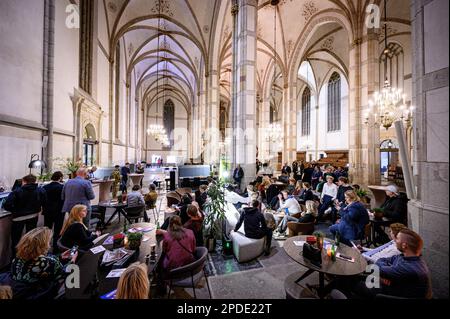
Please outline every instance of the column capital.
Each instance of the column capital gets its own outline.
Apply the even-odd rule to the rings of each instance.
[[[231,12],[232,16],[236,16],[238,14],[239,10],[239,5],[236,3],[232,5],[231,8]]]

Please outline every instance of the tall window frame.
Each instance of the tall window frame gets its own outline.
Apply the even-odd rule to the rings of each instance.
[[[309,87],[307,86],[304,90],[302,96],[302,102],[301,123],[301,135],[304,136],[309,136],[311,132],[311,91]]]
[[[172,100],[170,99],[169,99],[164,103],[163,114],[164,127],[168,135],[170,143],[170,147],[172,147],[174,143],[173,139],[173,135],[172,133],[175,127],[175,106]]]
[[[341,131],[341,113],[342,109],[341,104],[341,77],[338,72],[333,72],[328,82],[328,99],[327,122],[327,131],[332,132]]]

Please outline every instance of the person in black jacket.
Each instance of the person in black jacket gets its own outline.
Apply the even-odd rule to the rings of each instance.
[[[342,208],[346,206],[345,199],[345,192],[349,190],[353,190],[352,186],[348,185],[348,180],[346,177],[342,176],[338,178],[338,189],[336,198],[334,202],[334,207],[333,205],[331,214],[332,221],[332,225],[333,223],[334,225],[337,220],[338,216],[338,211],[335,206],[338,206]]]
[[[291,167],[287,164],[289,163],[285,163],[281,170],[282,174],[286,174],[289,177],[292,171],[291,172]]]
[[[233,176],[234,182],[237,184],[239,189],[241,188],[241,181],[244,176],[244,172],[240,165],[238,164],[236,168],[234,169]]]
[[[270,254],[271,243],[272,237],[272,230],[267,227],[266,221],[264,216],[258,208],[260,204],[258,200],[253,200],[251,206],[244,208],[241,214],[238,222],[235,227],[234,231],[237,232],[244,222],[244,226],[245,236],[249,238],[256,239],[260,239],[266,236],[266,243],[265,254],[266,256]]]
[[[63,225],[64,221],[64,214],[62,210],[64,202],[62,199],[63,182],[63,176],[62,172],[58,171],[53,174],[51,178],[52,182],[42,187],[46,191],[47,200],[43,209],[44,221],[44,225],[50,229],[54,227],[53,238],[53,245],[55,252],[57,249],[57,241]]]
[[[302,183],[303,187],[303,190],[300,195],[299,194],[298,200],[300,204],[306,204],[307,201],[313,201],[314,199],[314,195],[312,191],[311,186],[308,182],[304,182]]]
[[[85,251],[89,249],[93,246],[93,240],[102,234],[98,231],[91,233],[83,223],[83,218],[85,218],[87,214],[87,207],[84,205],[75,205],[72,209],[70,213],[69,218],[65,222],[61,232],[61,244],[66,247],[71,248],[77,245],[79,249]]]
[[[203,212],[204,207],[203,207],[207,199],[207,185],[200,185],[198,190],[195,193],[195,200],[198,204],[201,211],[202,210]]]
[[[25,227],[27,233],[37,227],[38,217],[46,202],[46,194],[44,189],[38,187],[36,176],[30,174],[22,178],[22,186],[11,193],[7,198],[3,206],[4,209],[12,213],[12,223],[11,234],[13,257],[15,256],[15,248],[19,242]]]
[[[401,223],[407,226],[407,202],[408,200],[405,195],[399,193],[398,189],[396,185],[388,185],[385,190],[387,196],[385,202],[380,206],[383,210],[383,216],[389,219],[394,223]],[[389,242],[390,240],[388,236],[381,227],[377,225],[375,228],[380,245]]]
[[[274,179],[270,185],[268,187],[266,191],[266,196],[267,204],[273,209],[278,209],[278,199],[277,195],[280,193],[279,189],[275,183],[276,181],[276,179]]]
[[[312,174],[314,170],[311,165],[307,163],[303,171],[302,178],[301,178],[303,182],[309,182],[307,183],[311,184]]]

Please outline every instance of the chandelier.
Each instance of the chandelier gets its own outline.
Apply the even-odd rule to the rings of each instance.
[[[267,140],[271,142],[280,142],[283,136],[281,125],[277,123],[271,123],[268,128],[267,133]]]
[[[159,87],[159,64],[160,60],[159,56],[160,48],[160,34],[161,24],[160,26],[161,19],[160,10],[159,8],[158,25],[158,35],[157,65],[157,84],[156,82],[157,87],[157,91],[156,96],[157,94],[156,107],[156,124],[151,124],[147,130],[147,135],[152,135],[156,142],[160,143],[164,147],[170,147],[170,142],[167,133],[163,125],[158,124],[158,115],[159,107],[158,109],[159,101],[158,103]],[[166,64],[167,69],[167,56],[165,56]]]
[[[388,79],[387,68],[389,50],[387,40],[387,11],[386,0],[384,0],[384,7],[385,5],[384,16],[385,23],[384,30],[384,34],[385,48],[383,52],[385,56],[384,63],[385,80],[383,89],[379,92],[374,92],[373,99],[369,101],[369,108],[365,114],[365,124],[371,123],[371,118],[373,118],[373,122],[375,126],[382,126],[387,130],[392,126],[394,122],[406,120],[408,126],[410,125],[413,108],[412,106],[408,107],[406,104],[406,94],[403,94],[401,89],[392,87]]]

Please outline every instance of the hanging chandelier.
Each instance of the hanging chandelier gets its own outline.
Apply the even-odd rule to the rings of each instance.
[[[158,119],[159,103],[157,97],[156,104],[156,124],[151,124],[147,130],[147,135],[152,135],[156,142],[160,143],[164,147],[170,147],[170,142],[167,133],[163,125],[158,123]],[[160,60],[159,56],[160,48],[160,42],[161,16],[160,7],[159,5],[158,26],[158,31],[157,38],[158,36],[157,45],[157,75],[156,73],[157,79],[157,91],[156,95],[158,98],[159,92],[159,64]],[[168,58],[165,55],[165,60]],[[167,66],[167,61],[166,62],[166,68]]]
[[[414,109],[411,105],[409,108],[406,104],[406,96],[401,89],[392,87],[388,79],[387,68],[389,50],[387,40],[387,11],[386,0],[384,0],[384,4],[385,8],[384,15],[385,24],[384,29],[384,36],[385,48],[383,52],[385,56],[384,61],[385,80],[383,88],[380,92],[374,92],[373,99],[369,101],[369,108],[365,114],[365,123],[367,124],[371,123],[371,117],[373,120],[374,126],[384,127],[387,131],[392,126],[394,122],[406,120],[407,124],[409,125],[411,121],[412,112]]]
[[[275,98],[276,92],[275,93],[276,70],[276,47],[277,43],[276,38],[277,27],[276,29],[277,21],[277,6],[279,2],[278,0],[274,0],[270,2],[274,9],[274,40],[273,57],[274,69],[272,89],[272,95],[274,106],[275,108]],[[267,129],[266,134],[266,140],[271,142],[278,143],[282,141],[283,135],[282,126],[278,123],[270,123]]]

